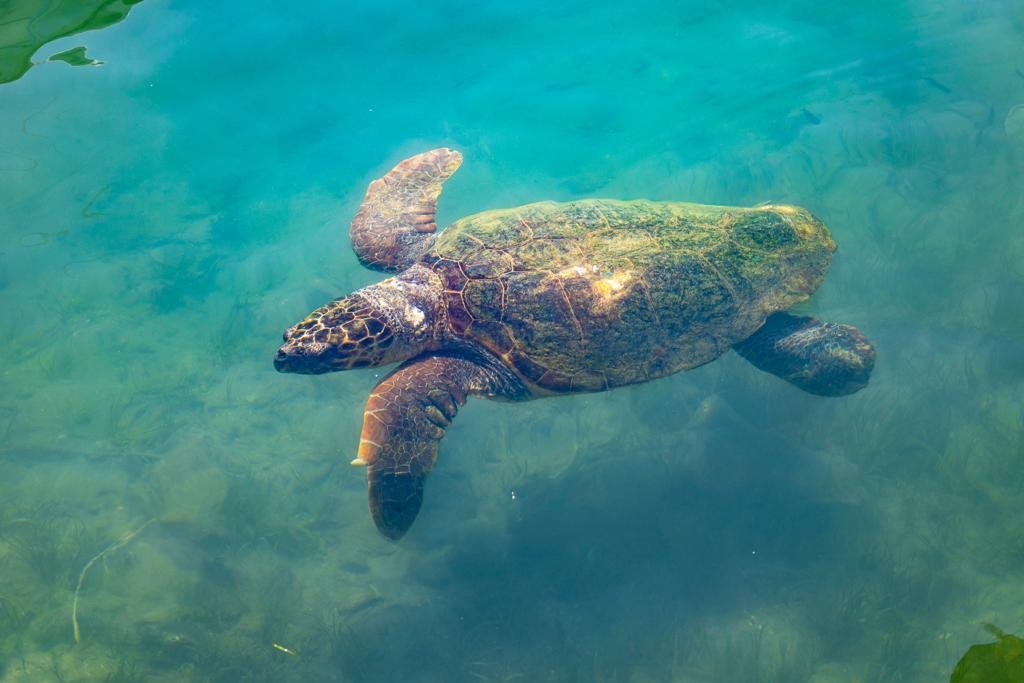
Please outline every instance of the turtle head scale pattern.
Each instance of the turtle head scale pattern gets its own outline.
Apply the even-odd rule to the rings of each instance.
[[[277,371],[302,374],[319,374],[348,369],[379,366],[410,359],[425,351],[439,348],[447,322],[440,296],[439,277],[422,266],[414,266],[398,276],[364,288],[319,307],[284,333],[284,340],[273,362]]]

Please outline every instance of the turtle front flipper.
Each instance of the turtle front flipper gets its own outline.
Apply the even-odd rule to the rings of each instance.
[[[378,531],[392,540],[399,540],[412,525],[422,504],[424,483],[436,460],[440,439],[469,394],[516,400],[525,397],[525,388],[511,372],[496,362],[459,356],[430,355],[408,361],[382,380],[371,394],[365,408],[364,421],[357,457],[351,464],[368,466],[369,506]]]
[[[732,348],[761,370],[771,373],[809,393],[825,396],[842,396],[854,393],[867,386],[876,356],[874,345],[858,330],[852,326],[822,321],[812,317],[794,316],[782,311],[769,317],[761,328],[750,337]]]
[[[370,184],[362,204],[350,227],[350,236],[355,252],[362,263],[368,267],[388,272],[397,272],[408,268],[423,254],[433,241],[433,234],[437,228],[435,220],[436,203],[442,189],[442,184],[461,166],[462,156],[459,152],[445,148],[439,148],[411,157],[401,162],[388,173]]]

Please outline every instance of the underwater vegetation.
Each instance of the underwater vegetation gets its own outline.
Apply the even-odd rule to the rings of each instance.
[[[102,550],[90,559],[84,566],[79,574],[74,594],[72,606],[72,629],[75,643],[79,643],[81,639],[81,632],[77,616],[80,594],[88,572],[93,565],[107,555],[128,543],[155,520],[149,520],[137,529],[125,535],[120,539]]]
[[[8,0],[0,4],[0,84],[15,81],[26,73],[33,65],[31,57],[39,48],[55,39],[106,27],[121,21],[140,0]],[[76,47],[53,55],[50,59],[64,61],[74,66],[95,64],[95,60],[85,57],[85,47]]]

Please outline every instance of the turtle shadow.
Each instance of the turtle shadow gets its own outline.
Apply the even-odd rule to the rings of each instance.
[[[864,534],[865,517],[855,505],[823,498],[805,484],[815,461],[805,449],[736,419],[734,415],[709,421],[691,441],[680,440],[679,449],[702,449],[701,457],[671,451],[671,440],[659,440],[661,452],[636,453],[616,442],[580,458],[557,476],[527,475],[515,484],[516,501],[500,528],[490,520],[443,525],[448,543],[440,548],[418,547],[410,554],[409,577],[432,597],[429,603],[368,614],[355,630],[367,639],[395,630],[398,623],[433,624],[405,639],[406,653],[388,661],[386,671],[364,661],[364,676],[395,675],[397,666],[408,679],[462,670],[463,678],[540,680],[553,671],[559,680],[611,680],[626,680],[638,661],[671,668],[674,634],[706,618],[755,613],[798,583],[838,573],[851,554],[850,539]]]

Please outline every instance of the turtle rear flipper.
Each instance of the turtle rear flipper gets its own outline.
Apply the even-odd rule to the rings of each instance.
[[[873,345],[861,332],[852,326],[822,321],[812,317],[796,316],[780,311],[769,317],[761,328],[750,337],[732,348],[761,370],[771,373],[809,393],[824,396],[842,396],[854,393],[867,386],[875,361],[876,353]]]
[[[411,266],[431,245],[437,226],[435,221],[436,203],[442,189],[442,184],[461,166],[462,156],[459,152],[445,148],[439,148],[411,157],[401,162],[387,174],[371,183],[361,206],[350,227],[350,235],[354,250],[362,263],[368,267],[388,272],[398,272]]]

